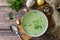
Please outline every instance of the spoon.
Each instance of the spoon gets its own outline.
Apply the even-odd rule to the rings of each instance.
[[[15,25],[11,25],[10,27],[11,31],[16,33],[19,37],[20,38],[23,40],[25,40],[22,33],[20,32],[18,27]]]

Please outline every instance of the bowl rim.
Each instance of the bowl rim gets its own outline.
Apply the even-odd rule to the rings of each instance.
[[[47,22],[45,30],[40,34],[34,36],[30,35],[24,30],[23,25],[22,26],[23,29],[28,36],[33,37],[38,37],[42,35],[47,31],[48,27],[48,21],[47,17],[42,11],[36,10],[30,10],[29,12],[25,13],[25,14],[22,19],[22,22],[25,16],[26,15],[31,12],[33,11],[37,11],[42,13],[45,17]]]

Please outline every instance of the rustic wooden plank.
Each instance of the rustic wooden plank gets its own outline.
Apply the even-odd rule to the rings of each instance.
[[[19,18],[24,15],[22,12],[20,12],[16,13],[15,11],[10,9],[9,7],[4,7],[6,6],[2,7],[0,5],[0,29],[10,29],[10,25],[15,24],[16,24],[15,21],[16,19],[15,18]],[[14,16],[14,19],[11,21],[9,19],[8,15],[11,11],[12,12]]]
[[[18,36],[13,32],[9,31],[11,30],[6,30],[2,29],[4,30],[0,30],[0,36]]]
[[[0,36],[0,40],[19,40],[19,38],[15,36]]]
[[[0,7],[0,29],[10,29],[10,25],[13,24],[15,24],[15,19],[11,21],[9,19],[8,15],[11,11],[12,10],[8,7]]]
[[[8,5],[7,0],[0,0],[0,6],[9,6],[9,3]]]
[[[18,34],[17,36],[15,33],[14,33],[9,30],[11,29],[0,29],[0,40],[19,40]]]

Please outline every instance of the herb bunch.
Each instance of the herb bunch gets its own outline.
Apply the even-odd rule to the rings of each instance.
[[[22,6],[25,0],[8,0],[8,4],[9,3],[11,8],[16,11],[18,12],[19,10]]]

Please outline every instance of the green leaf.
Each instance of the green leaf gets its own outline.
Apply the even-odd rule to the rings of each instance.
[[[23,4],[25,0],[8,0],[9,4],[10,4],[10,8],[12,8],[12,9],[17,11],[18,12],[21,7],[22,9],[22,4]]]
[[[10,20],[11,20],[15,19],[13,18],[13,14],[12,13],[8,13],[10,14],[8,15]]]

